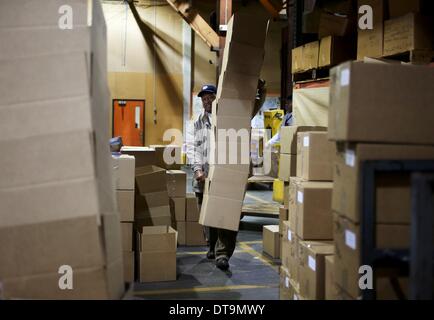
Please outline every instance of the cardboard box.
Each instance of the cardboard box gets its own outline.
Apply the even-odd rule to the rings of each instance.
[[[217,93],[216,97],[217,103],[222,99],[254,99],[256,92],[258,79],[257,76],[253,76],[249,75],[234,73],[229,71],[225,71],[220,74],[217,89]]]
[[[222,64],[222,70],[237,73],[249,75],[258,76],[260,73],[264,57],[265,51],[263,47],[258,47],[233,41],[226,41]]]
[[[204,194],[204,196],[200,214],[199,223],[206,226],[225,229],[229,230],[238,231],[239,227],[240,220],[243,200],[235,200],[227,198],[224,198],[208,194]]]
[[[141,252],[140,253],[140,282],[169,281],[176,280],[176,258],[177,236],[177,231],[170,227],[164,226],[156,226],[154,227],[144,227],[140,235]]]
[[[273,258],[279,258],[280,256],[280,242],[279,229],[279,225],[271,225],[267,226],[263,226],[263,251],[267,254]]]
[[[296,226],[297,200],[297,188],[298,184],[302,181],[300,178],[292,177],[291,176],[290,181],[288,188],[288,219],[292,229],[294,231],[296,230]]]
[[[319,41],[313,41],[315,42],[308,43],[303,46],[302,66],[302,70],[309,70],[313,69],[318,68],[319,50]]]
[[[295,126],[286,126],[280,128],[280,153],[297,155],[297,135],[299,132],[314,131],[327,131],[327,127],[304,126],[299,126],[293,125]]]
[[[150,145],[150,149],[151,148],[155,150],[156,162],[156,166],[170,170],[179,170],[182,163],[181,147],[176,145]]]
[[[373,19],[373,29],[362,30],[358,27],[357,54],[357,60],[362,60],[366,57],[377,58],[381,57],[383,54],[383,43],[384,27],[385,5],[384,0],[358,0],[358,7],[361,7],[363,5],[368,5],[372,7]],[[361,16],[359,13],[359,19]]]
[[[299,126],[317,126],[328,127],[329,107],[330,102],[329,101],[330,87],[328,87],[293,89],[293,124]]]
[[[199,220],[199,216],[200,214],[197,199],[195,195],[193,194],[187,194],[186,201],[186,221],[189,221],[196,222]]]
[[[136,184],[138,192],[142,195],[149,193],[160,192],[165,190],[167,194],[166,170],[159,167],[153,166],[146,166],[144,167],[136,168],[135,177]]]
[[[325,257],[334,254],[334,245],[326,242],[322,243],[305,241],[301,241],[299,245],[301,266],[299,271],[300,283],[300,294],[309,300],[321,300],[325,299]]]
[[[292,60],[292,73],[296,73],[302,71],[303,71],[303,46],[300,46],[293,49],[292,50],[292,56],[291,54]]]
[[[424,144],[434,144],[434,138],[431,128],[434,115],[434,108],[430,108],[434,99],[434,93],[429,84],[434,81],[434,73],[428,68],[405,65],[352,62],[348,62],[331,69],[331,78],[329,120],[329,139],[337,141],[359,141],[380,143]],[[381,81],[366,81],[366,79],[381,79]]]
[[[360,248],[361,244],[360,225],[355,224],[344,217],[335,213],[333,214],[334,224],[334,237],[336,249],[335,256],[335,280],[339,286],[345,290],[351,296],[355,298],[359,297],[360,291],[358,284],[360,275],[358,272],[361,263],[360,259],[361,255]],[[377,224],[376,229],[376,240],[378,248],[403,249],[409,248],[410,242],[410,225],[386,224]],[[376,270],[379,274],[384,273],[377,268]],[[380,297],[387,298],[381,294]],[[388,297],[392,299],[397,297]]]
[[[184,171],[180,170],[168,170],[166,173],[167,184],[167,188],[169,197],[185,197],[186,195],[186,185],[187,181],[186,174]]]
[[[328,36],[320,40],[319,53],[319,58],[318,67],[322,67],[331,66],[339,64],[348,60],[353,60],[356,56],[356,44],[352,37],[344,37]]]
[[[120,221],[123,222],[133,222],[134,220],[134,202],[135,192],[132,190],[116,190],[117,202],[119,210],[120,216]]]
[[[123,254],[123,261],[124,277],[124,281],[129,282],[134,282],[134,261],[135,253],[132,251],[124,251]]]
[[[418,13],[422,12],[423,9],[427,9],[427,3],[432,1],[416,0],[388,0],[389,16],[391,18],[399,17],[405,15],[409,13]]]
[[[284,183],[284,207],[288,209],[289,209],[289,205],[290,201],[289,197],[290,191],[289,192],[290,187],[289,183]]]
[[[385,21],[384,26],[384,48],[383,52],[384,56],[388,56],[413,50],[420,49],[433,50],[433,20],[427,17],[412,13],[410,13],[404,16]]]
[[[335,143],[328,141],[328,136],[327,132],[303,132],[297,134],[297,143],[298,149],[296,167],[296,175],[304,180],[319,181],[333,181],[333,157],[335,153]]]
[[[280,205],[282,206],[279,206],[279,232],[282,236],[283,232],[283,223],[288,220],[288,209],[287,207],[286,209],[284,205]]]
[[[186,221],[176,221],[176,229],[178,233],[177,241],[178,245],[186,245],[186,232],[187,234],[186,227]]]
[[[333,239],[331,202],[333,182],[300,182],[296,188],[296,204],[295,223],[296,233],[302,240],[326,240]]]
[[[122,222],[121,225],[122,245],[122,250],[125,251],[133,251],[133,223]]]
[[[189,246],[206,246],[207,244],[205,237],[204,230],[203,226],[196,222],[191,221],[187,221],[186,224],[186,245]]]
[[[289,154],[282,154],[281,152],[280,156],[279,167],[279,176],[278,174],[279,179],[288,182],[291,176],[295,176],[296,174],[296,162],[297,156]]]
[[[223,98],[218,100],[214,100],[213,105],[213,117],[215,116],[218,118],[222,116],[233,117],[250,118],[252,113],[253,108],[253,104],[251,100],[233,99],[225,99]]]
[[[293,290],[291,286],[291,283],[289,275],[287,271],[284,267],[280,267],[280,274],[279,295],[279,300],[292,300],[293,294]]]
[[[323,38],[329,36],[344,36],[352,34],[356,31],[356,25],[355,20],[350,17],[345,17],[345,16],[330,14],[322,11],[319,22],[318,38]]]
[[[335,282],[334,271],[335,273],[334,266],[334,255],[329,255],[325,257],[325,300],[338,300],[339,294],[339,288]]]
[[[237,13],[231,17],[228,23],[226,37],[227,41],[240,43],[262,48],[264,47],[264,45],[268,28],[268,18],[264,16],[251,15],[246,13]]]
[[[223,167],[214,167],[212,173],[205,189],[207,189],[209,195],[214,196],[236,200],[244,200],[245,187],[247,180],[248,176],[248,172],[240,172],[227,169]]]
[[[332,209],[337,212],[345,216],[357,224],[361,221],[360,205],[360,188],[362,175],[361,168],[362,162],[368,160],[434,160],[434,147],[424,146],[388,145],[366,144],[347,144],[339,143],[338,150],[334,162],[334,181],[332,199]],[[410,179],[409,174],[397,173],[385,174],[377,176],[376,189],[376,209],[377,223],[392,224],[406,224],[410,223],[411,202]]]
[[[151,165],[156,165],[157,163],[156,153],[155,149],[147,147],[124,146],[123,146],[121,149],[121,153],[131,155],[135,157],[135,162],[136,168],[138,168]]]
[[[177,221],[185,221],[186,219],[186,198],[169,198],[171,212],[172,220]]]
[[[291,279],[298,285],[299,279],[299,266],[300,262],[299,251],[299,247],[300,239],[296,236],[295,232],[291,230],[290,225],[288,221],[284,221],[283,225],[282,244],[282,252],[281,259],[282,265],[287,269]]]

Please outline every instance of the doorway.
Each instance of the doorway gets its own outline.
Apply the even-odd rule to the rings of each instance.
[[[113,138],[118,136],[122,137],[123,144],[127,146],[144,146],[145,139],[144,134],[144,120],[145,100],[139,100],[131,99],[127,100],[123,99],[113,99]]]

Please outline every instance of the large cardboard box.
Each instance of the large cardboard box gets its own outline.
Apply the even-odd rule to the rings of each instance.
[[[176,229],[178,233],[177,237],[177,241],[178,245],[186,245],[186,221],[176,221]]]
[[[288,221],[284,221],[283,225],[282,244],[282,253],[281,257],[282,265],[287,269],[290,276],[298,288],[299,278],[299,266],[300,262],[299,251],[299,246],[300,240],[293,230],[292,232],[290,225]]]
[[[157,160],[156,153],[155,149],[148,147],[123,146],[121,149],[121,153],[131,155],[135,157],[135,162],[136,168],[152,165],[157,165]]]
[[[144,167],[136,168],[135,175],[135,179],[138,192],[142,195],[149,193],[160,192],[165,190],[167,194],[167,189],[166,170],[159,167],[153,166],[146,166]]]
[[[329,255],[325,257],[325,299],[328,300],[338,300],[339,294],[339,288],[335,282],[334,271],[335,273],[334,266],[334,255]]]
[[[281,152],[280,157],[278,173],[278,177],[279,179],[284,181],[289,182],[290,177],[296,175],[296,161],[297,157],[296,155],[286,154],[282,154]]]
[[[302,66],[302,70],[309,70],[313,69],[318,68],[319,50],[319,41],[315,41],[305,44],[303,47]]]
[[[283,203],[285,208],[288,209],[289,209],[289,205],[290,201],[289,196],[290,192],[289,191],[290,187],[290,183],[284,183],[284,195],[283,199],[284,199]],[[291,178],[290,179],[291,181]]]
[[[427,17],[412,13],[410,13],[404,16],[385,21],[384,24],[384,47],[383,54],[386,56],[397,54],[413,50],[419,49],[433,50],[433,20]]]
[[[229,71],[225,71],[220,74],[219,78],[219,82],[217,88],[217,103],[222,99],[242,99],[240,100],[251,99],[255,96],[258,82],[257,76],[246,75],[244,74],[234,73]]]
[[[270,225],[266,226],[263,226],[263,251],[267,254],[273,258],[279,258],[280,256],[280,242],[279,229],[279,225]]]
[[[112,155],[114,174],[115,185],[116,189],[121,190],[134,190],[135,165],[135,160],[133,156],[125,155],[116,156]]]
[[[186,219],[186,198],[169,198],[171,212],[172,220],[177,221],[185,221]]]
[[[303,132],[297,134],[297,146],[298,146],[296,171],[297,176],[305,180],[318,181],[329,181],[333,180],[333,156],[335,152],[335,143],[328,141],[328,136],[327,132]]]
[[[334,237],[336,249],[335,254],[335,270],[334,274],[336,283],[354,298],[360,297],[359,281],[360,275],[358,271],[361,264],[361,254],[360,250],[361,242],[361,238],[360,225],[355,224],[343,216],[334,213]],[[409,248],[410,242],[410,226],[401,224],[377,224],[376,229],[376,240],[378,248],[401,249],[405,249]],[[383,286],[378,298],[383,299],[395,299],[397,296],[388,296],[385,294],[392,292],[390,282],[387,281]],[[377,268],[376,270],[382,277],[387,276],[387,272]],[[399,278],[401,285],[405,284],[405,279]],[[375,280],[374,287],[379,285]],[[388,273],[393,276],[393,270]],[[388,291],[384,286],[390,286]],[[409,288],[404,288],[404,292]]]
[[[186,185],[187,181],[186,174],[184,171],[180,170],[168,170],[166,173],[167,184],[167,188],[169,197],[185,197],[186,195]]]
[[[329,120],[329,138],[338,141],[358,141],[382,143],[434,144],[434,137],[432,127],[432,120],[434,116],[434,108],[432,104],[434,93],[430,85],[434,80],[434,73],[429,68],[418,66],[354,62],[348,62],[331,69],[331,78]],[[382,79],[377,81],[366,81],[366,79]]]
[[[279,300],[292,300],[293,294],[293,289],[291,285],[291,282],[290,277],[287,271],[284,267],[280,266],[280,273],[279,294]]]
[[[221,167],[213,167],[212,173],[210,173],[210,178],[207,182],[207,186],[205,188],[208,192],[209,195],[236,200],[244,200],[245,187],[247,180],[248,176],[248,172],[240,172],[228,169],[223,166]]]
[[[120,216],[120,221],[123,222],[133,222],[134,220],[134,200],[135,194],[134,190],[116,190],[117,202],[119,210]]]
[[[292,73],[296,73],[302,71],[303,71],[303,46],[300,46],[293,49],[292,50]]]
[[[353,60],[356,56],[356,44],[352,37],[344,37],[328,36],[320,40],[319,53],[319,58],[318,67],[323,67],[336,65],[340,63],[344,62],[348,60]]]
[[[362,172],[361,171],[363,161],[372,160],[434,160],[434,147],[426,146],[390,145],[366,144],[352,144],[338,143],[338,152],[336,153],[334,163],[334,181],[332,199],[332,209],[356,223],[361,222],[360,200]],[[378,223],[391,224],[406,224],[410,223],[411,202],[410,175],[403,173],[392,173],[379,175],[376,180],[375,197],[376,195],[376,215]]]
[[[260,74],[262,63],[264,57],[265,51],[263,47],[257,47],[247,44],[240,43],[232,40],[226,42],[225,48],[223,56],[222,66],[222,70],[237,73],[256,76]],[[247,55],[249,58],[245,59]]]
[[[191,221],[186,221],[186,245],[189,246],[206,246],[207,244],[205,237],[204,230],[203,226],[197,222]]]
[[[143,227],[142,231],[140,234],[140,282],[169,281],[176,280],[176,258],[177,236],[177,231],[170,227],[166,226],[155,226],[151,227]]]
[[[182,158],[181,147],[176,145],[150,145],[149,147],[155,150],[156,160],[156,166],[170,170],[179,170],[181,166],[182,162]]]
[[[299,245],[300,251],[300,264],[301,266],[299,271],[300,283],[300,294],[309,300],[321,300],[325,299],[325,257],[334,254],[334,244],[317,242],[301,241]]]
[[[235,99],[228,99],[222,98],[218,100],[214,100],[212,107],[212,113],[213,119],[225,116],[227,117],[231,117],[250,118],[252,113],[253,108],[253,104],[251,100]]]
[[[131,251],[124,251],[123,254],[123,261],[124,277],[124,281],[129,282],[134,282],[134,264],[135,252]]]
[[[190,221],[195,222],[199,220],[199,216],[200,214],[197,199],[194,194],[187,194],[185,206],[186,205],[185,209],[186,211],[186,221]]]
[[[238,231],[239,227],[240,220],[243,200],[235,200],[212,195],[204,194],[203,202],[200,213],[199,223],[206,226],[230,230]]]
[[[122,245],[122,250],[125,251],[133,251],[133,223],[127,222],[122,222],[121,225]]]
[[[304,240],[326,240],[333,239],[331,202],[333,182],[300,182],[296,188],[296,201],[295,224],[295,230],[297,235]]]
[[[373,29],[362,30],[358,27],[357,50],[357,60],[362,60],[366,57],[377,58],[381,57],[383,54],[384,17],[385,15],[385,0],[358,0],[358,7],[361,7],[363,5],[367,5],[371,6],[373,15]],[[359,13],[359,19],[361,16]]]
[[[250,45],[256,47],[263,48],[265,41],[268,28],[268,17],[265,15],[260,16],[256,15],[252,15],[244,13],[235,13],[229,21],[227,26],[226,41],[235,42]]]
[[[293,125],[295,126],[286,126],[280,128],[280,153],[297,155],[297,135],[299,132],[314,131],[327,131],[327,127],[304,126],[299,126]]]

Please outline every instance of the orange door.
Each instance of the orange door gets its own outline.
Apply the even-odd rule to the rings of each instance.
[[[122,136],[123,144],[129,146],[144,146],[144,114],[145,100],[113,100],[113,137]]]

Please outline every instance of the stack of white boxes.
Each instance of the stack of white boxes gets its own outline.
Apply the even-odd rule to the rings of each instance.
[[[101,299],[121,297],[124,291],[123,269],[120,229],[111,172],[111,160],[108,142],[109,94],[107,85],[106,48],[106,30],[100,1],[93,1],[92,27],[88,26],[88,1],[77,0],[23,1],[1,1],[0,6],[0,40],[2,47],[0,55],[0,145],[2,152],[0,163],[1,178],[0,187],[0,285],[3,298]],[[59,29],[62,20],[58,10],[64,4],[73,10],[73,30]]]
[[[231,230],[238,230],[245,188],[250,168],[250,137],[251,119],[257,88],[258,78],[260,73],[264,55],[264,45],[268,22],[267,18],[236,14],[229,20],[223,59],[223,63],[217,90],[217,98],[213,105],[212,118],[212,131],[215,136],[215,145],[211,147],[211,161],[214,160],[215,164],[211,166],[205,188],[204,196],[199,223],[208,226]],[[239,130],[245,131],[242,138],[229,139],[229,144],[226,138],[219,137],[221,130],[228,130],[224,133],[229,135],[231,130],[236,135]]]

